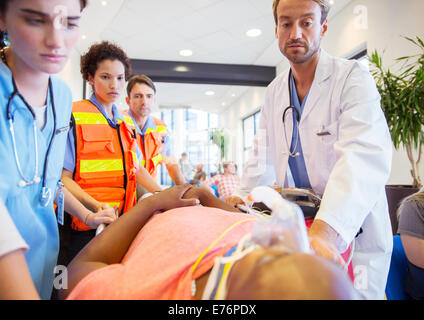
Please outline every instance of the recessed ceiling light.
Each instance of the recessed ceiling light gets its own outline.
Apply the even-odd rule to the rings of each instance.
[[[82,35],[81,38],[84,40],[87,38],[86,35]]]
[[[107,5],[107,1],[101,1],[101,3],[104,7],[105,6]]]
[[[174,68],[174,70],[178,72],[188,72],[189,70],[189,68],[187,66],[181,65]]]
[[[237,95],[234,93],[233,92],[231,96],[234,97]]]
[[[207,92],[206,90],[205,95],[210,96],[216,95],[215,94],[215,92],[210,90],[208,91]]]
[[[185,57],[191,56],[193,55],[193,51],[188,49],[183,49],[185,50],[182,50],[178,53],[182,56],[187,56]]]
[[[259,29],[251,29],[247,31],[246,34],[249,37],[257,37],[261,35],[262,33],[263,32]]]
[[[224,102],[222,102],[222,106],[226,106],[226,103]]]
[[[329,3],[330,5],[334,5],[335,1],[334,0],[330,0]]]

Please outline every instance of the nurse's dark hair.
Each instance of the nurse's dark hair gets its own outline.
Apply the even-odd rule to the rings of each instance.
[[[6,40],[7,40],[6,32],[0,30],[0,50],[7,46]]]
[[[330,5],[329,0],[310,0],[315,2],[319,5],[321,9],[321,24],[324,22],[327,17],[330,10]],[[273,0],[273,5],[272,5],[275,22],[276,25],[278,25],[278,22],[277,9],[280,2],[280,0]]]
[[[124,51],[118,46],[108,41],[104,41],[93,45],[89,48],[88,52],[81,57],[81,61],[80,70],[84,80],[87,81],[89,80],[89,76],[94,77],[95,74],[98,68],[98,64],[105,60],[118,60],[124,65],[125,71],[125,80],[128,80],[131,74],[131,64],[130,60]]]
[[[137,84],[144,84],[150,87],[154,92],[156,95],[156,88],[153,82],[148,76],[144,75],[135,75],[129,79],[127,86],[127,94],[129,98],[133,87]]]
[[[14,0],[0,0],[0,13],[5,13],[7,9],[8,4]],[[87,5],[88,0],[80,0],[81,10],[82,11]]]

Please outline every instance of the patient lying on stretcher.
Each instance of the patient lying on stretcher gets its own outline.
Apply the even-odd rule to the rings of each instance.
[[[203,298],[238,299],[358,299],[359,297],[350,280],[342,268],[330,261],[312,254],[298,253],[289,253],[271,248],[265,249],[257,248],[243,256],[238,260],[230,257],[239,254],[235,247],[246,234],[250,233],[257,217],[241,213],[200,188],[193,188],[186,185],[171,188],[145,199],[130,211],[121,217],[90,242],[68,266],[69,289],[60,293],[62,298],[75,299],[199,299]],[[213,269],[215,259],[223,256],[228,260],[237,260],[225,268],[218,266]],[[194,206],[200,202],[203,206]]]

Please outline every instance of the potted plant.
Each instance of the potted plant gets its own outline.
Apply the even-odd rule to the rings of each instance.
[[[226,130],[221,128],[222,129],[212,129],[212,131],[210,131],[210,140],[219,148],[220,152],[220,162],[217,166],[219,173],[223,173],[222,166],[223,161],[226,157],[228,152],[228,148],[229,136]]]
[[[388,199],[390,214],[392,222],[393,232],[395,234],[397,230],[397,223],[396,212],[399,202],[405,197],[419,190],[422,186],[422,181],[419,169],[423,154],[423,147],[424,141],[422,127],[424,123],[424,41],[418,37],[414,39],[406,37],[404,38],[419,48],[420,53],[412,56],[406,56],[396,59],[396,66],[399,68],[395,75],[390,69],[384,69],[381,56],[375,50],[369,59],[373,66],[372,74],[376,82],[377,87],[381,97],[381,105],[387,121],[395,149],[398,150],[402,144],[406,151],[411,167],[412,184],[408,186],[386,186],[386,191]],[[414,150],[418,151],[414,157]]]

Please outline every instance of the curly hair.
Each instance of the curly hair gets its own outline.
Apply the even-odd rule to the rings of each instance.
[[[81,64],[80,70],[84,80],[88,81],[90,76],[94,77],[98,67],[99,63],[105,60],[119,60],[124,65],[125,69],[125,80],[128,80],[131,74],[131,64],[130,60],[126,54],[121,48],[116,45],[108,41],[104,41],[93,45],[89,48],[88,52],[81,57]]]

